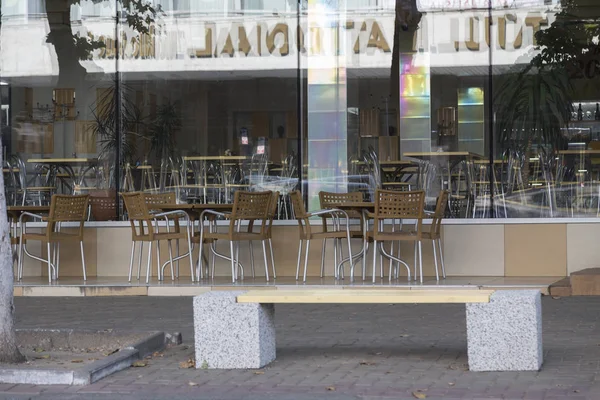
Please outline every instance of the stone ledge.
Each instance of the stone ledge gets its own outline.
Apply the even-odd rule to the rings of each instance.
[[[38,368],[24,368],[19,366],[0,368],[0,383],[43,385],[53,385],[57,384],[68,385],[86,385],[96,382],[109,375],[130,367],[133,362],[143,358],[147,355],[165,348],[165,332],[153,332],[139,341],[99,360],[79,368],[70,369]],[[55,337],[61,337],[61,340],[68,341],[71,336],[78,334],[76,330],[47,330],[49,334]],[[35,329],[30,332],[37,336],[42,336],[45,330]],[[101,331],[81,331],[82,334],[101,334]]]

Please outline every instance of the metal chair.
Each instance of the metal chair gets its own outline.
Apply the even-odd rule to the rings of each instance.
[[[299,245],[296,274],[296,280],[299,279],[300,266],[303,242],[306,241],[306,248],[304,266],[303,281],[306,282],[309,250],[311,240],[341,239],[346,238],[349,251],[349,260],[351,264],[351,277],[353,277],[353,259],[350,239],[351,235],[349,225],[349,217],[348,213],[342,210],[333,208],[308,213],[305,208],[301,193],[298,191],[290,192],[290,198],[294,213],[299,225]],[[322,232],[313,232],[309,218],[327,216],[334,219],[333,229]],[[337,268],[338,270],[337,250],[334,254],[335,271],[334,276],[338,276]],[[340,217],[345,219],[345,230],[341,230],[339,220]]]
[[[319,194],[320,205],[321,209],[326,209],[335,208],[335,205],[348,202],[361,202],[363,199],[363,195],[361,192],[341,193],[326,192],[322,191]],[[350,210],[351,211],[346,211],[350,219],[358,219],[361,223],[360,230],[350,230],[350,237],[363,240],[363,232],[362,219],[360,213],[356,211]],[[328,221],[335,218],[334,216],[325,214],[321,216],[322,220],[323,232],[328,232]],[[324,239],[322,245],[321,268],[321,277],[324,277],[324,264],[326,248],[326,243],[327,239]],[[336,253],[339,245],[339,249],[340,257],[342,257],[342,241],[339,239],[334,239],[334,251]],[[336,279],[337,277],[337,267],[336,269]]]
[[[34,259],[47,263],[48,267],[48,274],[49,282],[52,282],[53,271],[56,279],[58,279],[59,271],[60,243],[78,241],[80,245],[84,281],[87,280],[85,263],[84,248],[84,224],[88,207],[89,195],[80,195],[76,196],[62,195],[53,195],[51,199],[50,212],[47,218],[40,215],[27,212],[23,212],[19,220],[19,224],[21,227],[21,233],[19,243],[19,268],[18,266],[19,279],[22,278],[23,268],[23,252]],[[47,259],[43,259],[27,252],[26,243],[30,241],[38,241],[45,242],[47,246]],[[24,221],[26,217],[39,219],[48,222],[44,233],[27,233]],[[77,232],[73,233],[61,232],[61,224],[64,222],[75,222],[79,223]],[[52,252],[53,247],[54,255]]]
[[[205,239],[210,240],[226,240],[230,242],[230,256],[232,275],[232,282],[237,281],[237,270],[236,266],[241,267],[239,260],[239,242],[246,241],[253,241],[258,240],[262,241],[265,269],[266,280],[269,281],[269,274],[265,243],[268,239],[268,225],[270,206],[273,195],[271,191],[258,192],[236,191],[234,194],[234,200],[232,212],[228,213],[219,212],[212,210],[207,210],[203,211],[200,217],[201,224],[200,235],[200,242],[203,243]],[[216,228],[215,217],[221,217],[229,220],[229,224],[227,232],[218,232]],[[260,224],[260,230],[256,232],[248,230],[242,231],[242,223],[253,221],[253,228],[258,220]],[[205,231],[203,222],[208,215],[213,220],[209,222],[209,232]],[[199,260],[203,260],[203,246],[200,246]],[[214,265],[213,263],[212,276],[214,279]],[[234,243],[238,244],[237,249],[234,250]],[[243,275],[243,269],[241,271]]]
[[[407,263],[396,257],[386,252],[383,244],[387,241],[410,241],[415,242],[418,254],[420,277],[422,283],[423,279],[422,266],[422,247],[421,242],[423,238],[422,221],[424,213],[424,203],[425,193],[421,191],[402,192],[385,190],[377,190],[375,194],[375,212],[369,215],[373,220],[373,230],[367,232],[367,239],[371,237],[374,241],[373,266],[373,283],[376,279],[376,265],[377,247],[379,244],[379,250],[381,254],[387,258],[405,266],[410,280],[410,269]],[[415,223],[414,230],[406,231],[385,231],[384,221],[388,220],[395,220],[414,219]],[[390,266],[389,280],[391,281],[393,274]],[[415,280],[417,273],[417,264],[415,261]]]
[[[27,169],[25,164],[19,156],[14,155],[9,158],[8,164],[16,171],[15,175],[17,179],[14,185],[16,192],[15,201],[19,194],[21,197],[21,205],[28,203],[36,202],[40,205],[47,202],[56,191],[56,172],[55,168],[49,168],[45,169],[40,165],[35,165],[35,173],[33,178],[30,183],[27,178]]]
[[[166,264],[161,267],[160,258],[160,240],[167,240],[169,243],[169,261],[172,280],[174,280],[173,256],[172,251],[171,241],[184,239],[187,240],[190,251],[188,252],[192,281],[194,281],[194,264],[192,258],[192,250],[189,222],[189,218],[186,212],[179,210],[170,211],[151,214],[147,205],[146,200],[147,193],[139,193],[121,193],[122,199],[123,198],[132,230],[132,244],[129,271],[129,281],[131,281],[136,242],[140,242],[140,249],[138,269],[138,280],[140,276],[143,242],[149,242],[147,270],[146,273],[146,284],[149,280],[152,257],[152,245],[156,241],[157,253],[157,275],[159,280],[163,280],[163,271]],[[168,228],[166,232],[160,232],[158,220],[164,220]],[[179,219],[184,219],[185,232],[181,227]],[[171,221],[174,221],[175,229],[172,231],[169,226]],[[178,254],[176,260],[185,257]]]
[[[443,256],[441,233],[441,223],[445,215],[449,194],[447,190],[442,190],[438,197],[435,211],[431,214],[432,220],[431,226],[429,232],[423,232],[423,239],[432,241],[434,259],[436,275],[436,281],[437,279],[439,282],[438,257],[441,264],[442,276],[446,278]],[[439,256],[436,247],[438,247],[439,251]]]

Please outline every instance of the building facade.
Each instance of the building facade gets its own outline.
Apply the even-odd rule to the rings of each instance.
[[[600,81],[597,75],[600,8],[591,0],[324,0],[152,0],[145,9],[125,9],[120,1],[5,0],[2,5],[0,64],[3,154],[11,165],[23,160],[28,180],[45,180],[51,172],[32,160],[69,158],[94,160],[95,164],[68,185],[55,170],[51,184],[60,192],[88,192],[115,197],[124,190],[177,190],[179,201],[226,201],[237,187],[302,190],[310,209],[317,209],[319,191],[363,191],[368,198],[376,187],[426,190],[428,209],[433,208],[439,189],[451,190],[448,218],[444,225],[445,247],[449,273],[459,275],[561,275],[593,265],[599,253],[591,243],[600,211]],[[122,262],[101,250],[116,246],[113,237],[129,234],[127,222],[97,220],[91,224],[98,275],[125,275],[129,244]],[[223,191],[205,190],[212,172],[193,177],[197,160],[221,156],[247,156],[243,165],[219,170]],[[282,246],[294,242],[296,233],[289,220],[291,213],[284,201],[277,227],[282,233]],[[281,257],[281,263],[293,265],[295,258]],[[29,274],[38,274],[39,266],[31,264]],[[115,220],[124,214],[115,203]]]

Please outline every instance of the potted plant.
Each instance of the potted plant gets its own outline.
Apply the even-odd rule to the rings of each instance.
[[[160,164],[159,190],[164,191],[166,184],[166,177],[168,173],[168,166],[175,149],[175,144],[174,135],[182,127],[182,122],[177,104],[169,101],[157,107],[156,117],[151,121],[148,138],[150,142],[151,149],[150,150]]]
[[[91,213],[95,220],[107,220],[116,219],[117,201],[116,180],[120,178],[119,168],[134,161],[138,140],[147,140],[145,134],[147,127],[147,118],[139,107],[131,100],[134,96],[133,90],[126,85],[121,84],[118,93],[114,84],[99,97],[92,112],[94,120],[93,131],[98,140],[100,146],[97,179],[97,190],[90,192]],[[117,153],[119,157],[119,162],[117,167],[116,157]]]

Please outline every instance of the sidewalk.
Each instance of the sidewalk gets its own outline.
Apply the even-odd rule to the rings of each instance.
[[[335,400],[358,399],[413,399],[424,395],[428,399],[600,399],[600,324],[600,298],[543,298],[545,363],[540,373],[476,373],[467,371],[464,305],[279,305],[276,309],[278,348],[277,361],[261,371],[227,371],[180,369],[179,363],[193,357],[193,332],[191,298],[112,297],[108,298],[16,298],[17,327],[162,330],[183,332],[184,343],[149,361],[148,367],[127,369],[87,387],[0,385],[0,398],[73,399],[185,399],[326,399]]]

